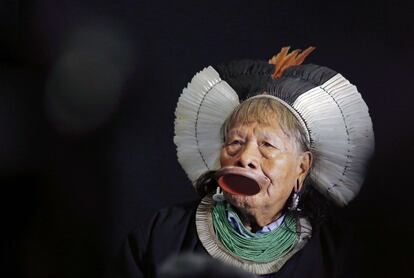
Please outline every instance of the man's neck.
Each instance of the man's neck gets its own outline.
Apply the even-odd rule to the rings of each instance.
[[[260,230],[265,226],[270,224],[278,219],[282,214],[283,213],[279,212],[275,215],[271,216],[261,213],[253,214],[246,214],[239,211],[237,211],[238,214],[244,226],[252,232],[256,232]]]

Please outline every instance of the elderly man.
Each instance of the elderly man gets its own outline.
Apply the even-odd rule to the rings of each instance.
[[[259,61],[237,61],[215,68],[209,67],[198,73],[184,90],[177,105],[175,127],[178,159],[201,196],[199,201],[162,210],[155,215],[148,231],[135,230],[124,244],[116,271],[122,277],[155,277],[164,261],[173,255],[184,252],[204,254],[220,261],[256,275],[268,277],[335,277],[352,275],[352,268],[347,262],[351,246],[349,233],[340,229],[327,215],[332,204],[346,205],[358,192],[364,178],[364,170],[373,151],[374,140],[371,121],[365,104],[355,87],[339,74],[329,68],[313,65],[300,65],[313,48],[288,52],[289,48],[285,48],[267,63]],[[239,98],[246,99],[239,104]]]

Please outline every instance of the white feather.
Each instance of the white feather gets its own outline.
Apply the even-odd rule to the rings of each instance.
[[[180,96],[175,113],[175,132],[174,141],[177,147],[177,152],[178,160],[192,182],[194,183],[198,177],[207,171],[219,168],[219,158],[222,142],[220,131],[225,120],[239,103],[238,95],[225,81],[221,80],[218,73],[211,66],[196,74]]]
[[[368,112],[368,108],[356,88],[341,75],[337,74],[322,85],[312,89],[297,98],[293,106],[304,118],[310,131],[312,140],[311,149],[314,155],[314,164],[311,173],[311,177],[320,191],[331,198],[340,205],[346,205],[359,191],[364,179],[366,164],[374,151],[374,137],[371,119]]]

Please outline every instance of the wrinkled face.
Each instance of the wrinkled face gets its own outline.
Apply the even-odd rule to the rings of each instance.
[[[254,196],[235,195],[225,192],[225,196],[228,201],[240,210],[248,214],[255,214],[263,212],[277,214],[284,206],[296,184],[298,179],[300,179],[304,173],[302,162],[303,157],[301,153],[298,153],[294,139],[285,134],[275,119],[270,125],[261,125],[256,122],[247,125],[235,124],[230,128],[226,136],[226,140],[220,154],[220,158],[221,166],[234,166],[247,168],[251,171],[256,171],[264,175],[270,179],[270,185],[265,188],[261,188],[260,192]]]

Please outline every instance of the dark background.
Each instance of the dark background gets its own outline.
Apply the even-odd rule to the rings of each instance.
[[[367,180],[358,197],[341,213],[355,225],[360,252],[354,258],[362,263],[364,277],[390,277],[412,272],[414,242],[413,205],[413,92],[413,25],[414,10],[405,1],[245,1],[139,1],[135,0],[97,1],[8,0],[0,2],[0,168],[1,277],[98,277],[128,231],[148,219],[156,209],[175,203],[193,199],[197,196],[176,160],[175,147],[172,140],[175,104],[181,91],[194,74],[206,66],[240,58],[267,59],[286,45],[302,49],[312,44],[318,48],[306,61],[329,66],[336,70],[356,84],[370,108],[376,136],[376,153]]]

